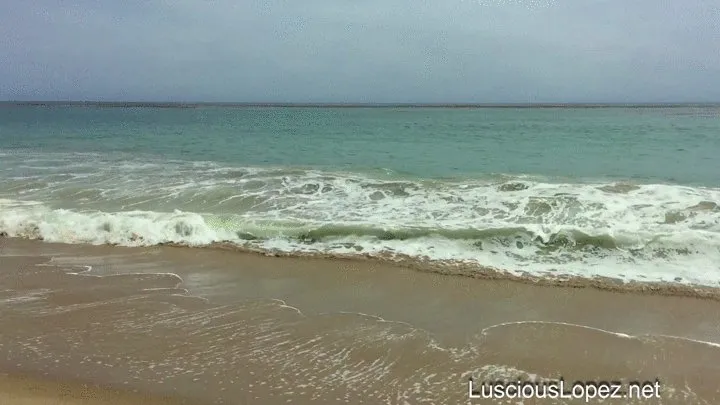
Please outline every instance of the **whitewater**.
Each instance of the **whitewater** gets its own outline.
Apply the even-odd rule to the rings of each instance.
[[[268,252],[377,256],[390,259],[402,256],[430,262],[458,262],[493,268],[519,275],[598,277],[610,277],[626,281],[683,283],[718,287],[720,275],[720,188],[600,179],[574,179],[524,175],[496,174],[426,179],[387,169],[359,171],[295,166],[238,166],[213,162],[154,159],[91,153],[3,152],[4,165],[0,181],[0,232],[3,236],[41,239],[48,242],[148,246],[171,243],[199,247],[222,243]]]

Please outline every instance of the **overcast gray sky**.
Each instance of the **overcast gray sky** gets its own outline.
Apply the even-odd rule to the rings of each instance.
[[[351,102],[561,102],[720,101],[720,0],[233,0],[104,0],[5,0],[0,3],[0,99],[87,100]]]

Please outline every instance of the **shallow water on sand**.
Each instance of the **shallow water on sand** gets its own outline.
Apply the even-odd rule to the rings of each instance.
[[[713,404],[720,400],[718,384],[720,305],[717,301],[531,286],[508,282],[434,275],[364,262],[270,258],[233,252],[169,248],[143,249],[55,245],[5,239],[0,264],[0,365],[2,369],[96,382],[163,394],[175,394],[204,403],[320,403],[417,404],[498,403],[468,399],[468,378],[478,381],[502,379],[631,380],[661,380],[661,401],[622,403]],[[523,403],[582,403],[545,400],[524,400]]]

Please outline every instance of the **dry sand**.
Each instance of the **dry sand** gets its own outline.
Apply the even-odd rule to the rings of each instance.
[[[0,255],[0,369],[11,376],[0,379],[0,403],[54,404],[117,403],[208,403],[238,404],[319,403],[417,404],[500,403],[492,400],[468,400],[466,383],[471,375],[476,381],[501,378],[588,380],[661,380],[662,400],[609,402],[615,403],[718,404],[720,398],[720,322],[720,304],[717,300],[535,285],[504,280],[483,280],[421,272],[376,261],[270,257],[230,251],[165,247],[137,248],[70,246],[4,238]],[[547,399],[522,401],[526,404],[583,403]],[[82,382],[105,387],[88,389]]]

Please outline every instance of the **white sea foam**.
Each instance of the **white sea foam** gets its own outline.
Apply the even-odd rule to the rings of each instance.
[[[11,180],[14,170],[0,178],[0,233],[57,242],[128,245],[133,246],[172,242],[198,246],[223,241],[269,250],[355,254],[402,254],[436,260],[460,260],[516,272],[568,274],[584,276],[600,275],[646,281],[677,281],[717,286],[720,281],[720,193],[719,189],[659,184],[639,185],[602,182],[554,182],[531,176],[490,176],[475,179],[435,180],[408,179],[388,171],[366,174],[296,168],[251,168],[223,167],[213,163],[154,162],[127,162],[103,165],[96,157],[84,156],[84,160],[67,160],[64,168],[37,162],[39,169],[22,180]]]

